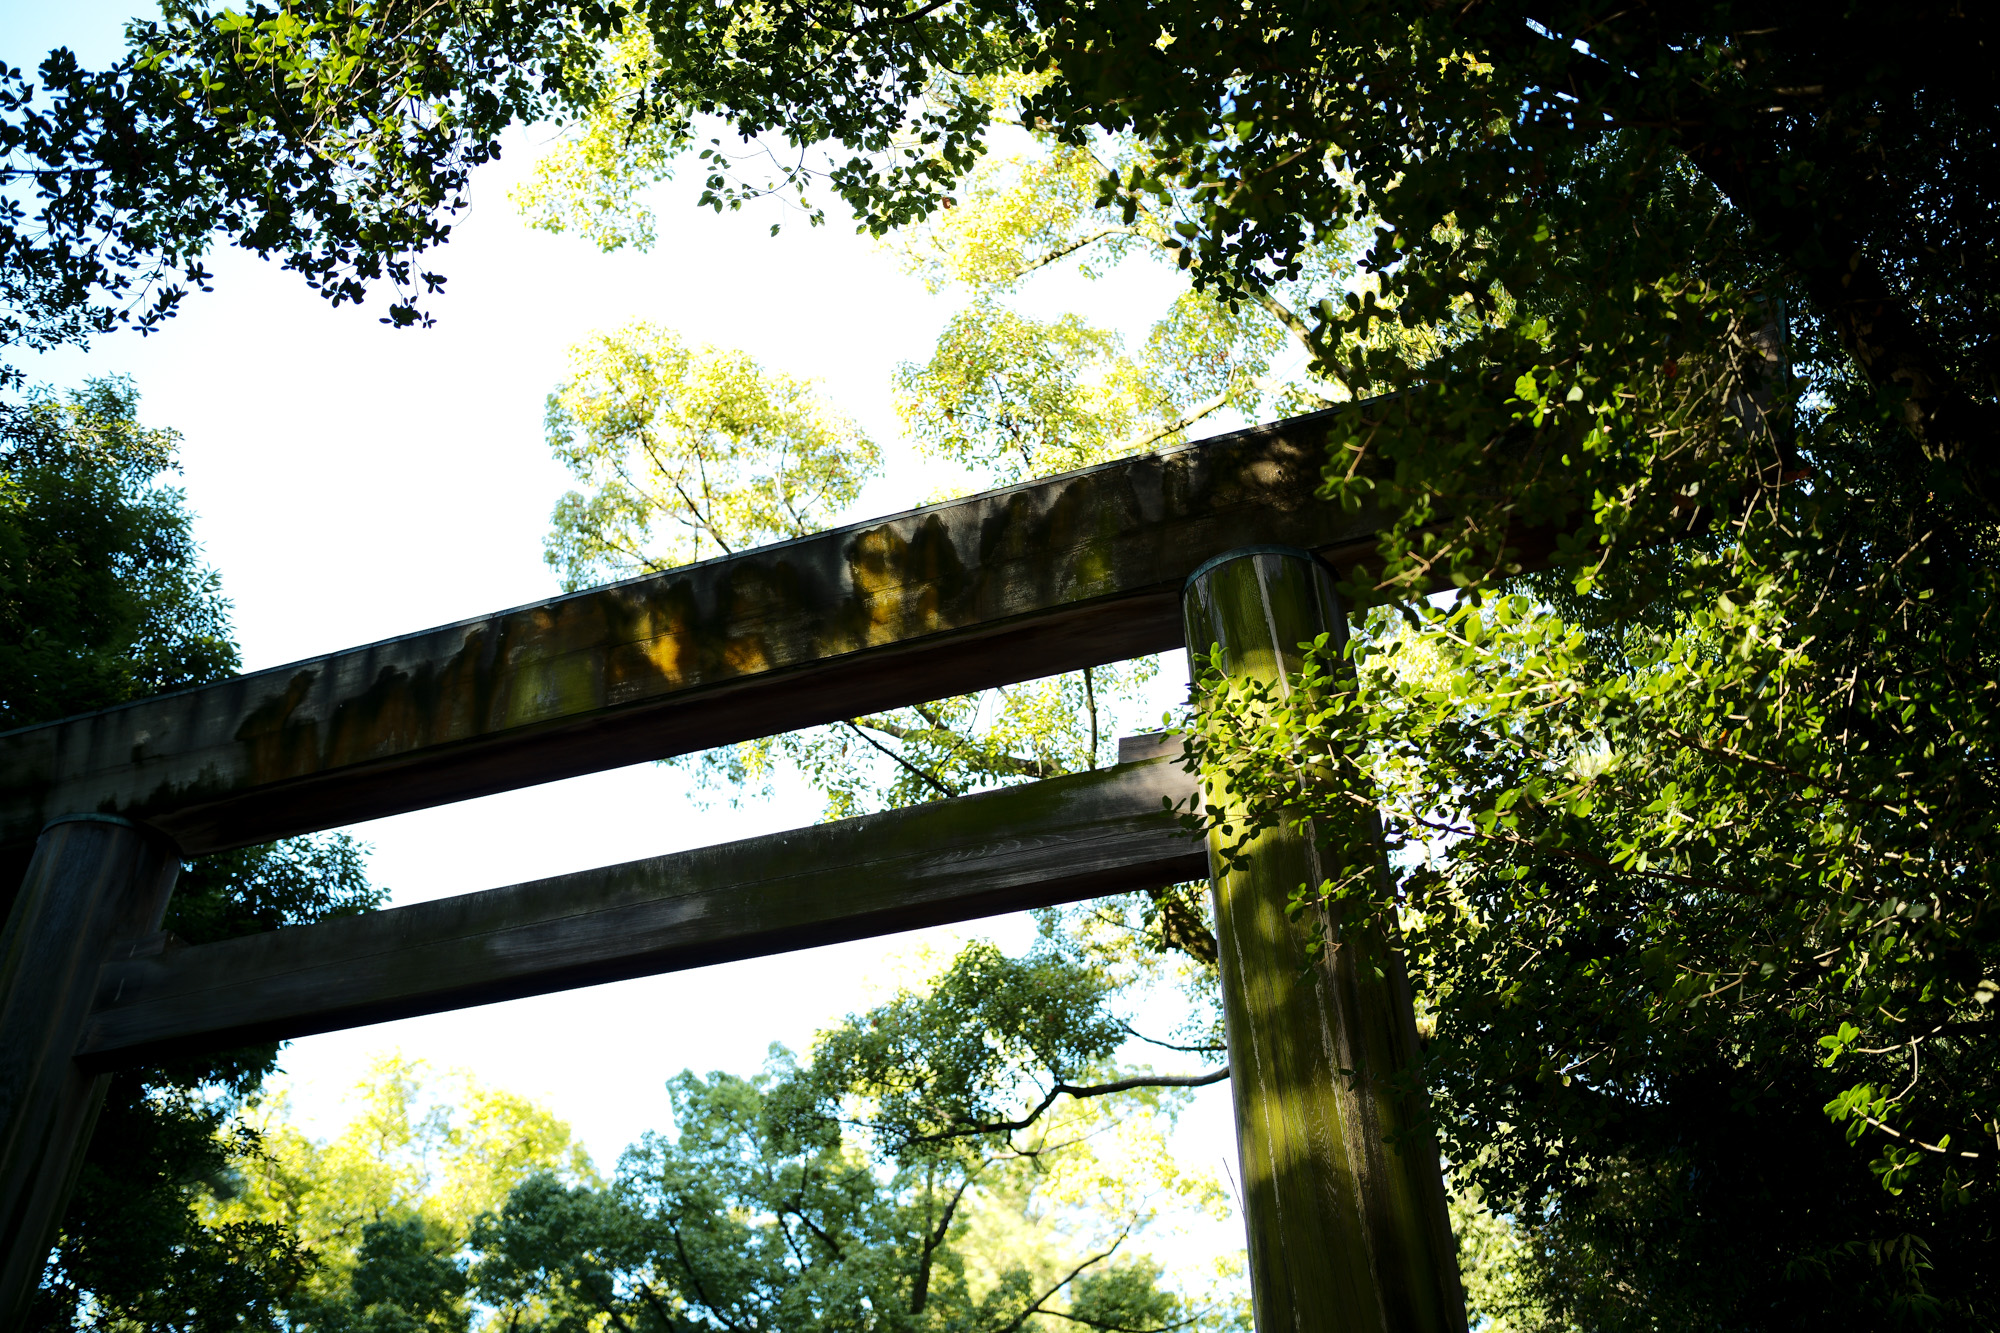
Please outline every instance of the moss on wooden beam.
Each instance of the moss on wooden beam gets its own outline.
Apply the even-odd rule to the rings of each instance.
[[[893,516],[75,718],[0,735],[0,859],[27,846],[50,818],[79,811],[122,814],[168,833],[190,854],[258,842],[728,743],[1178,646],[1180,581],[1204,558],[1251,543],[1278,542],[1321,549],[1366,546],[1379,523],[1317,499],[1324,426],[1311,416]]]

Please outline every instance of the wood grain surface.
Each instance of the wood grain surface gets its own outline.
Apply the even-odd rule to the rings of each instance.
[[[1204,844],[1180,833],[1164,802],[1185,798],[1194,787],[1176,761],[1164,758],[225,942],[178,949],[163,941],[104,967],[78,1060],[94,1069],[352,1026],[1206,877]]]

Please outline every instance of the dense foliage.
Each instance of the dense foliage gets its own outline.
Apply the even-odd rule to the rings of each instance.
[[[0,65],[0,149],[17,190],[0,219],[0,343],[45,347],[126,323],[150,330],[210,278],[203,261],[218,237],[284,263],[334,303],[363,300],[369,285],[386,281],[396,294],[384,319],[400,325],[423,319],[415,301],[443,280],[418,266],[424,250],[447,239],[472,168],[497,156],[500,131],[546,106],[568,51],[582,40],[569,19],[595,7],[331,2],[215,14],[200,4],[168,3],[157,18],[130,23],[131,54],[107,70],[85,70],[67,49],[49,53],[34,77]]]
[[[64,398],[42,390],[6,407],[0,422],[0,666],[0,728],[11,728],[216,678],[234,669],[237,660],[215,574],[201,565],[180,491],[153,485],[173,464],[173,433],[138,426],[131,388],[118,380],[100,380]]]
[[[1208,1291],[1198,1274],[1165,1275],[1136,1248],[1161,1216],[1214,1207],[1214,1189],[1174,1168],[1159,1139],[1175,1107],[1159,1089],[1114,1121],[1098,1110],[1105,1085],[1065,1081],[1110,1072],[1109,1055],[1125,1036],[1110,1007],[1117,990],[1096,966],[1042,948],[1019,960],[975,944],[930,981],[823,1033],[805,1062],[779,1047],[757,1077],[683,1072],[669,1082],[673,1123],[628,1148],[608,1180],[598,1174],[564,1125],[530,1102],[393,1057],[378,1062],[343,1133],[328,1143],[310,1140],[289,1123],[281,1100],[245,1111],[264,1151],[243,1159],[234,1191],[202,1210],[212,1226],[276,1229],[312,1257],[310,1270],[268,1306],[274,1326],[322,1331],[496,1328],[543,1330],[886,1330],[1039,1331],[1077,1323],[1143,1333],[1241,1328],[1240,1303]]]
[[[1983,1328],[1997,1303],[1979,1254],[1996,1240],[2000,1117],[1994,998],[1995,695],[1991,133],[1993,99],[1968,66],[1918,55],[1916,32],[1982,42],[1985,20],[1948,8],[1890,26],[1769,7],[1717,7],[1711,27],[1678,26],[1652,10],[1538,15],[1539,24],[1346,25],[1343,36],[1398,34],[1389,62],[1321,68],[1345,126],[1286,73],[1233,94],[1258,108],[1250,129],[1189,146],[1189,161],[1219,181],[1194,249],[1217,263],[1281,264],[1297,234],[1232,202],[1234,181],[1321,192],[1323,217],[1366,206],[1382,220],[1365,265],[1381,277],[1330,314],[1326,367],[1357,392],[1393,391],[1347,413],[1328,472],[1330,494],[1395,516],[1355,595],[1402,603],[1345,662],[1324,652],[1291,702],[1234,696],[1203,719],[1209,770],[1272,818],[1378,800],[1400,859],[1389,900],[1365,872],[1315,887],[1349,911],[1400,913],[1425,1006],[1440,1125],[1459,1174],[1530,1231],[1532,1319],[1586,1327],[1796,1327],[1859,1310],[1871,1321]],[[1286,132],[1340,149],[1324,185],[1266,175],[1265,111]],[[1435,356],[1372,333],[1377,323],[1438,331]],[[1198,100],[1160,98],[1145,125],[1163,133]],[[1538,557],[1554,568],[1494,597],[1494,579]],[[1415,596],[1449,579],[1485,589],[1444,606]]]
[[[596,1180],[589,1158],[572,1139],[568,1126],[528,1100],[394,1056],[380,1057],[351,1099],[352,1117],[331,1141],[309,1139],[290,1120],[285,1096],[256,1098],[241,1111],[238,1123],[257,1140],[257,1151],[238,1156],[229,1188],[197,1201],[204,1222],[221,1230],[263,1228],[285,1235],[307,1260],[294,1282],[268,1291],[266,1309],[246,1326],[346,1333],[350,1330],[465,1330],[471,1315],[464,1252],[482,1218],[503,1207],[513,1189],[529,1180],[568,1183]]]

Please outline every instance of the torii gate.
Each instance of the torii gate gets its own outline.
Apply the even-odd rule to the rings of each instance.
[[[158,931],[181,859],[1189,645],[1221,648],[1230,673],[1276,679],[1315,633],[1346,631],[1329,572],[1371,551],[1381,518],[1318,500],[1325,422],[1316,415],[983,494],[0,736],[0,1317],[19,1309],[35,1288],[110,1072],[126,1065],[1210,876],[1209,853],[1180,835],[1165,804],[1192,795],[1192,781],[1154,740],[1126,741],[1113,768],[345,919],[189,948]],[[1321,877],[1312,841],[1278,832],[1212,877],[1257,1329],[1390,1332],[1464,1333],[1465,1318],[1435,1147],[1390,1079],[1415,1057],[1408,983],[1379,936],[1308,957],[1308,927],[1283,912],[1292,888]]]

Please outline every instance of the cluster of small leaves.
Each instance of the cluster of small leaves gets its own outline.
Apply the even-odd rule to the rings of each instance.
[[[677,114],[662,115],[653,85],[661,65],[647,29],[635,24],[622,27],[593,51],[589,67],[577,74],[567,92],[573,108],[556,139],[537,162],[533,175],[509,194],[528,224],[542,230],[577,234],[607,253],[626,247],[647,253],[657,240],[657,220],[643,193],[649,186],[669,178],[690,142],[691,125]]]
[[[365,866],[366,846],[344,832],[294,838],[266,846],[207,855],[189,863],[178,878],[165,925],[175,936],[193,945],[362,913],[383,905],[388,891],[367,881]]]
[[[698,204],[725,212],[765,197],[792,198],[815,226],[825,220],[811,187],[828,184],[876,235],[923,218],[948,203],[950,189],[981,153],[992,110],[977,91],[983,78],[1004,68],[1004,41],[937,14],[937,5],[783,3],[701,8],[619,4],[617,36],[574,59],[563,95],[570,113],[563,135],[533,182],[516,196],[539,226],[588,234],[604,248],[651,246],[655,222],[637,191],[672,174],[685,148],[703,177]],[[719,135],[700,139],[705,124],[725,125],[734,132],[735,148]]]
[[[106,71],[85,70],[66,49],[52,52],[32,80],[20,69],[0,68],[0,156],[13,186],[0,213],[0,285],[7,304],[0,340],[43,348],[126,322],[148,330],[173,313],[190,288],[207,287],[205,260],[217,236],[290,267],[335,304],[362,301],[371,285],[386,281],[396,292],[384,319],[399,326],[425,320],[419,302],[444,280],[420,267],[421,253],[448,238],[473,168],[498,156],[500,133],[511,123],[559,113],[563,72],[612,20],[596,4],[523,4],[500,0],[429,4],[397,0],[310,0],[212,11],[201,4],[168,3],[159,18],[128,25],[128,56]]]
[[[1125,354],[1118,336],[1070,313],[1046,322],[983,300],[952,316],[928,364],[902,367],[896,383],[905,416],[919,442],[933,454],[996,473],[1003,484],[1092,464],[1127,452],[1144,432],[1141,422],[1172,428],[1180,414]]]
[[[718,142],[700,152],[709,169],[701,202],[718,209],[739,207],[749,198],[823,179],[852,208],[864,227],[878,235],[931,215],[981,152],[992,109],[974,90],[972,81],[1008,67],[1011,45],[1004,34],[965,21],[943,4],[907,4],[897,0],[763,0],[753,5],[634,7],[651,36],[660,72],[645,100],[669,120],[711,115],[726,121],[746,144],[770,134],[799,152],[791,163],[773,162],[773,177],[745,182]],[[825,145],[830,158],[822,167],[804,151]]]
[[[1523,1333],[1546,1326],[1546,1314],[1526,1291],[1533,1260],[1529,1240],[1518,1228],[1486,1207],[1475,1191],[1454,1190],[1450,1198],[1450,1222],[1457,1245],[1468,1323],[1486,1333]]]
[[[767,370],[742,352],[688,345],[669,329],[641,321],[573,348],[568,379],[548,398],[547,431],[552,452],[587,489],[569,492],[557,504],[544,554],[571,590],[613,575],[656,572],[766,542],[806,535],[849,506],[880,466],[879,449],[851,421],[830,406],[812,383]]]

